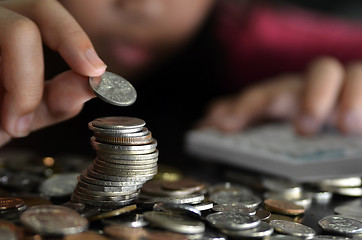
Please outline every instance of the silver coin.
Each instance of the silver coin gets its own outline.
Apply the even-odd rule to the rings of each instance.
[[[77,178],[79,175],[79,173],[64,173],[60,174],[56,174],[49,178],[44,181],[41,185],[39,189],[41,193],[47,196],[52,197],[62,197],[70,195],[73,191],[77,183]]]
[[[348,205],[342,205],[334,208],[335,213],[343,215],[347,215],[358,216],[362,217],[362,207],[358,206]]]
[[[146,123],[144,120],[137,118],[131,117],[117,116],[113,116],[111,117],[104,117],[98,118],[94,120],[89,123],[89,127],[90,127],[92,131],[94,127],[99,129],[112,130],[134,129],[141,129],[141,132]]]
[[[227,204],[222,204],[214,205],[213,210],[217,212],[236,212],[241,213],[247,215],[254,215],[256,214],[256,210],[252,208],[246,208],[244,204],[234,203],[229,203]]]
[[[109,137],[107,136],[114,137],[131,138],[142,137],[146,136],[152,133],[145,127],[143,127],[141,128],[143,129],[139,130],[141,127],[133,128],[127,128],[127,130],[132,130],[132,132],[126,131],[124,130],[126,129],[110,129],[98,128],[94,127],[90,122],[89,124],[89,128],[94,131],[94,135],[96,138],[96,139],[100,138]]]
[[[121,160],[132,161],[148,160],[153,159],[157,159],[159,154],[158,150],[156,149],[154,152],[146,154],[139,154],[135,155],[125,154],[115,154],[103,152],[99,152],[97,153],[97,157],[102,160],[106,160],[110,162],[115,162],[116,164],[118,160],[121,161]]]
[[[323,230],[328,232],[340,234],[341,235],[350,236],[357,233],[361,233],[362,231],[362,222],[356,219],[343,216],[335,215],[330,215],[332,216],[327,216],[320,220],[319,220],[318,224]]]
[[[205,211],[210,210],[212,209],[214,205],[213,202],[207,201],[203,202],[202,202],[198,204],[194,205],[194,207],[200,211]]]
[[[340,187],[324,186],[320,186],[321,190],[326,191],[345,196],[357,197],[361,197],[362,195],[362,187]]]
[[[325,235],[317,235],[315,236],[311,239],[316,240],[333,240],[331,239],[336,240],[348,240],[352,238],[350,238],[337,236]]]
[[[326,179],[319,182],[318,181],[318,185],[322,186],[341,187],[358,187],[362,185],[362,179],[359,177],[352,177],[350,178],[346,178],[330,179]]]
[[[208,188],[209,195],[220,191],[227,192],[229,191],[234,192],[238,192],[244,194],[251,194],[252,192],[250,189],[244,186],[228,182],[224,182],[226,183],[222,183],[214,185]]]
[[[260,204],[263,201],[259,197],[253,194],[246,194],[241,192],[227,191],[217,191],[219,192],[212,193],[209,198],[211,201],[217,204],[231,204],[236,203],[244,205],[245,207],[252,208],[257,208]]]
[[[274,228],[269,225],[269,224],[265,222],[261,222],[257,227],[251,229],[245,230],[221,230],[223,233],[230,237],[241,238],[263,238],[269,236],[274,232]]]
[[[119,164],[111,163],[96,158],[93,162],[100,166],[111,168],[123,170],[141,170],[152,169],[156,167],[157,167],[157,161],[152,163],[147,164],[137,165],[131,164],[133,165],[126,164],[128,165],[123,164]]]
[[[272,192],[276,192],[284,195],[287,197],[297,198],[303,191],[303,189],[301,185],[297,183],[291,181],[287,179],[273,178],[264,178],[262,183],[264,187],[268,190]]]
[[[111,192],[118,192],[131,191],[135,191],[141,187],[142,185],[123,186],[119,186],[113,187],[97,185],[87,183],[82,181],[78,181],[78,186],[83,187],[81,188],[87,189],[92,191]]]
[[[154,138],[153,140],[150,144],[140,145],[117,145],[105,144],[97,142],[96,142],[94,137],[95,136],[91,137],[91,143],[94,150],[102,152],[107,152],[123,154],[146,154],[155,152],[157,146],[157,142]]]
[[[133,161],[135,160],[130,160],[112,159],[108,158],[104,159],[102,159],[98,157],[99,160],[112,164],[130,165],[145,165],[154,164],[158,162],[158,158],[143,160],[139,160]]]
[[[201,216],[201,212],[193,206],[188,204],[181,204],[162,202],[161,203],[157,203],[153,206],[153,210],[156,211],[170,212],[171,213],[184,215],[189,216],[195,218],[200,218]]]
[[[269,222],[271,226],[274,227],[275,231],[285,234],[300,237],[304,237],[309,238],[315,236],[316,234],[315,230],[309,227],[299,223],[289,221],[281,220],[273,220]]]
[[[203,194],[195,193],[196,194],[191,194],[187,196],[173,197],[159,197],[149,196],[142,194],[140,194],[140,200],[144,202],[145,203],[152,203],[163,202],[181,204],[197,204],[203,201],[205,197],[204,196]]]
[[[117,224],[132,227],[136,228],[143,227],[149,225],[149,222],[145,220],[143,214],[128,214],[124,215],[121,215],[116,218],[112,217],[114,218],[101,219],[101,221],[105,224]]]
[[[96,195],[92,193],[81,192],[76,189],[72,195],[84,200],[95,201],[121,201],[133,199],[137,198],[139,194],[138,192],[133,193],[125,195],[116,195],[118,194],[110,195]]]
[[[132,85],[125,79],[113,73],[106,71],[102,76],[98,77],[89,77],[89,83],[92,89],[96,95],[104,101],[111,104],[119,106],[128,106],[132,104],[136,101],[137,95],[136,91]]]
[[[151,212],[146,212],[143,214],[146,219],[152,224],[161,228],[172,231],[185,234],[196,234],[203,233],[205,230],[205,224],[200,221],[191,219],[191,218],[184,216],[176,214],[162,212],[150,211]]]
[[[218,213],[213,213],[206,216],[206,220],[215,227],[220,229],[233,230],[244,230],[253,228],[257,227],[260,223],[261,221],[258,217],[254,216],[246,215],[240,213],[232,212],[216,212]]]
[[[133,189],[129,190],[120,191],[116,192],[117,191],[109,192],[99,191],[86,189],[82,187],[79,185],[77,185],[74,191],[77,191],[86,194],[97,196],[127,196],[137,191]]]
[[[129,205],[135,202],[135,199],[124,200],[120,200],[116,201],[112,200],[106,201],[108,200],[97,200],[97,201],[85,199],[79,197],[73,194],[71,197],[71,200],[75,202],[78,202],[94,206],[107,207],[111,207],[109,208],[116,207],[117,207]]]
[[[154,173],[142,175],[142,176],[137,175],[133,176],[116,176],[105,174],[101,172],[97,172],[93,170],[93,166],[92,165],[88,167],[88,174],[93,177],[97,179],[105,180],[110,181],[114,181],[118,182],[127,181],[131,182],[132,181],[146,181],[152,179],[155,174]]]
[[[157,166],[153,168],[141,170],[124,170],[105,167],[101,166],[94,162],[93,163],[93,170],[107,175],[120,176],[141,176],[145,175],[147,176],[151,174],[154,174],[154,176],[157,172]]]
[[[91,184],[96,185],[112,187],[124,187],[136,185],[141,185],[146,181],[110,181],[97,179],[90,176],[89,177],[87,173],[86,174],[87,170],[83,171],[80,177],[81,181]]]
[[[224,234],[220,233],[217,231],[210,228],[206,228],[204,233],[202,237],[198,238],[195,239],[202,240],[226,240],[227,238]]]
[[[80,216],[77,212],[66,207],[54,205],[41,205],[32,207],[25,211],[20,217],[22,224],[34,232],[39,233],[45,235],[54,235],[73,234],[82,232],[88,228],[88,222],[86,218]]]
[[[274,235],[273,235],[269,238],[267,239],[270,240],[304,240],[305,238],[288,235],[276,234]]]

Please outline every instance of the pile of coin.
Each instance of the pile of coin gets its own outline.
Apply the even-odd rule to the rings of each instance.
[[[77,185],[71,197],[71,201],[107,208],[112,208],[131,204],[138,198],[139,190],[146,181],[152,179],[157,172],[158,149],[156,149],[157,141],[152,137],[151,132],[145,127],[145,123],[142,119],[127,117],[106,117],[96,119],[89,123],[89,128],[95,133],[91,140],[92,147],[97,151],[97,156],[91,165],[85,170],[79,176]]]

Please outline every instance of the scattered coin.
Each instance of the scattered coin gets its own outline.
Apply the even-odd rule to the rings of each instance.
[[[257,211],[256,209],[256,216],[263,221],[264,221],[270,218],[271,217],[271,213],[268,211],[262,209],[258,209]]]
[[[125,79],[113,73],[106,71],[102,76],[98,77],[89,77],[89,83],[92,89],[97,96],[104,101],[111,104],[119,106],[128,106],[132,104],[136,101],[137,95],[136,91],[132,85]]]
[[[265,222],[261,222],[257,227],[251,229],[245,230],[237,230],[235,231],[223,229],[222,232],[228,236],[230,237],[239,238],[248,238],[246,239],[253,238],[263,238],[269,236],[273,233],[274,229],[269,224]]]
[[[273,212],[288,215],[299,215],[304,213],[305,212],[305,208],[288,201],[275,199],[267,199],[265,200],[264,201],[264,205],[265,209],[270,211]]]
[[[63,197],[71,195],[77,183],[77,178],[79,175],[79,173],[63,173],[61,174],[56,174],[45,180],[41,185],[39,189],[41,193],[45,195],[45,196],[54,197]]]
[[[351,218],[343,216],[335,215],[331,215],[333,216],[327,216],[320,220],[319,219],[318,225],[325,231],[342,235],[347,236],[351,236],[354,234],[361,233],[362,231],[362,222],[356,219]]]
[[[316,240],[333,240],[331,239],[336,240],[348,240],[352,238],[341,237],[339,236],[323,235],[317,235],[315,236],[311,239]]]
[[[213,210],[217,212],[236,212],[241,213],[247,215],[255,215],[256,213],[256,211],[254,209],[245,207],[245,205],[244,204],[236,203],[231,203],[227,204],[222,204],[214,205]]]
[[[193,205],[194,207],[200,211],[205,211],[210,210],[212,209],[214,205],[213,203],[208,201],[203,201],[205,202],[202,202],[198,204]]]
[[[62,235],[73,234],[82,232],[88,228],[88,220],[82,217],[75,211],[65,207],[56,205],[42,205],[32,207],[25,211],[20,217],[22,224],[32,231],[40,234],[47,235]]]
[[[122,225],[118,225],[112,224],[114,225],[105,226],[104,229],[104,233],[109,236],[116,239],[144,239],[146,238],[148,234],[146,230],[142,228],[134,228]]]
[[[302,224],[288,221],[280,220],[273,220],[269,222],[271,226],[274,227],[275,231],[285,234],[300,237],[310,238],[316,235],[316,231],[311,228]]]
[[[135,228],[144,227],[150,224],[149,223],[149,222],[144,219],[143,214],[134,214],[131,213],[127,214],[121,215],[115,218],[113,218],[101,219],[104,224],[106,225],[115,224],[122,225]]]
[[[268,239],[271,240],[302,240],[306,238],[303,238],[289,235],[275,234],[277,235],[273,235]]]
[[[108,218],[118,216],[122,214],[127,213],[133,211],[137,209],[137,206],[135,205],[131,205],[118,209],[114,210],[103,213],[100,214],[89,218],[90,221],[94,221],[96,220]]]
[[[236,212],[216,212],[218,213],[213,213],[206,216],[206,220],[215,227],[220,229],[233,230],[244,230],[253,228],[257,227],[260,223],[261,222],[259,218],[255,216],[246,215]]]
[[[192,205],[184,204],[166,203],[162,202],[160,203],[156,203],[153,208],[155,212],[156,211],[159,211],[168,212],[176,214],[185,215],[194,218],[200,218],[201,216],[201,212],[193,206]]]
[[[205,224],[200,221],[191,219],[191,218],[184,216],[176,214],[161,212],[149,211],[151,212],[146,212],[144,213],[144,217],[152,224],[156,226],[161,228],[179,233],[190,234],[194,234],[203,233],[205,230]]]
[[[99,234],[99,233],[92,231],[86,231],[86,232],[74,234],[64,236],[62,240],[78,240],[82,239],[91,240],[108,240],[108,238]]]
[[[231,204],[236,203],[241,204],[248,208],[257,208],[261,202],[262,200],[257,196],[253,194],[249,193],[242,192],[236,191],[218,191],[211,194],[210,195],[209,199],[213,202],[217,204]]]

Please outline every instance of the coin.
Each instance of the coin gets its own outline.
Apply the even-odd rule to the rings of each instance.
[[[86,231],[86,232],[74,234],[64,236],[62,239],[63,240],[78,240],[82,239],[93,240],[108,240],[108,238],[97,233],[98,232],[90,231]]]
[[[244,230],[254,228],[258,226],[260,224],[261,220],[255,216],[252,216],[243,214],[236,212],[216,212],[218,213],[213,213],[206,216],[206,220],[215,227],[220,229],[235,230]]]
[[[353,177],[349,178],[344,178],[330,179],[326,179],[318,182],[318,185],[322,186],[341,187],[357,187],[362,185],[362,179],[359,177]]]
[[[46,196],[53,197],[64,197],[72,194],[73,191],[77,183],[77,178],[79,175],[79,173],[64,173],[60,174],[56,174],[45,180],[41,185],[39,189],[41,193],[42,193]]]
[[[69,208],[79,213],[83,211],[85,209],[85,205],[82,203],[77,203],[67,202],[61,205],[68,208]]]
[[[269,224],[265,222],[261,222],[257,227],[251,229],[245,230],[237,230],[235,231],[223,229],[224,230],[220,230],[229,237],[240,238],[248,238],[246,239],[253,238],[263,238],[269,236],[273,233],[274,229]]]
[[[311,239],[316,240],[333,240],[331,239],[336,240],[348,240],[352,238],[341,237],[339,236],[323,235],[317,235],[315,236]]]
[[[205,201],[200,203],[192,206],[194,206],[194,207],[200,211],[204,211],[211,210],[213,208],[214,204],[212,202],[208,201]]]
[[[265,221],[269,222],[273,220],[283,220],[288,221],[295,222],[295,219],[289,216],[277,214],[272,213],[274,214],[271,214],[269,218]]]
[[[18,198],[8,197],[10,198],[0,198],[0,210],[6,210],[13,209],[21,207],[25,205],[24,201],[22,199]]]
[[[270,191],[280,193],[288,197],[297,197],[301,194],[303,190],[301,185],[299,184],[286,179],[272,178],[264,178],[262,183],[264,187]]]
[[[275,231],[285,234],[290,235],[301,237],[309,238],[314,236],[317,233],[313,229],[309,227],[302,224],[288,221],[280,220],[273,220],[269,222],[271,226],[274,227]]]
[[[255,215],[256,213],[256,211],[254,209],[245,207],[245,205],[244,204],[236,203],[229,203],[225,204],[222,204],[214,205],[213,210],[217,212],[235,212],[242,213],[246,215]]]
[[[142,227],[149,225],[149,222],[144,219],[143,214],[138,214],[126,213],[128,214],[121,215],[116,218],[102,219],[101,219],[103,223],[107,225],[112,224],[117,224],[135,228]]]
[[[114,224],[113,225],[105,226],[104,229],[104,233],[109,236],[116,239],[142,239],[146,238],[148,234],[146,230],[142,228],[134,228],[122,225],[118,225]]]
[[[102,76],[98,77],[89,77],[89,83],[92,89],[97,96],[101,99],[108,103],[119,106],[128,106],[132,104],[136,101],[137,95],[136,91],[132,85],[125,79],[113,73],[106,71]]]
[[[257,211],[256,209],[256,216],[260,218],[258,219],[265,220],[266,220],[270,218],[271,217],[271,213],[268,211],[262,209],[258,209]]]
[[[210,195],[209,199],[213,202],[217,204],[229,204],[236,203],[244,205],[245,207],[252,208],[257,208],[261,202],[262,200],[257,196],[253,194],[244,192],[234,191],[218,191],[211,194]]]
[[[18,238],[17,233],[17,229],[16,225],[8,221],[0,221],[0,239],[7,240],[17,240]]]
[[[305,212],[305,208],[288,201],[275,199],[268,199],[264,200],[264,205],[266,210],[277,213],[288,215],[297,215],[302,214]]]
[[[155,212],[156,211],[160,211],[167,212],[184,215],[189,216],[195,218],[200,218],[201,216],[201,212],[197,209],[191,205],[185,204],[165,203],[156,203],[153,208]]]
[[[205,185],[193,179],[189,178],[184,178],[174,181],[162,181],[161,184],[162,188],[166,190],[191,190],[192,188],[193,192],[199,191],[203,189]]]
[[[334,192],[333,193],[345,196],[357,197],[361,197],[362,195],[362,187],[339,187],[325,186],[321,186],[321,189],[324,191]]]
[[[149,240],[187,240],[192,239],[186,236],[187,235],[177,233],[162,231],[149,231],[146,239]],[[194,238],[197,239],[201,239],[199,238]]]
[[[39,233],[45,235],[54,235],[73,234],[82,232],[87,229],[88,225],[88,220],[80,216],[77,212],[68,208],[62,206],[52,205],[41,205],[32,207],[25,211],[20,217],[22,224],[34,232]]]
[[[199,188],[198,187],[194,188],[177,190],[171,190],[173,191],[163,189],[162,186],[163,181],[148,181],[142,186],[141,191],[142,193],[150,195],[158,196],[162,197],[163,196],[169,197],[186,196],[198,191]]]
[[[286,235],[277,234],[275,234],[277,235],[273,235],[267,240],[301,240],[306,238],[295,237],[297,236]]]
[[[351,218],[343,216],[335,215],[330,215],[332,216],[327,216],[318,221],[318,225],[325,231],[342,235],[348,236],[352,236],[353,234],[360,233],[362,232],[362,222],[356,219]]]
[[[226,182],[224,183],[216,184],[216,185],[209,187],[208,191],[210,194],[211,195],[218,192],[222,191],[223,192],[237,192],[243,194],[251,194],[251,190],[249,188],[236,184],[228,182]]]
[[[96,220],[108,218],[118,216],[122,214],[127,213],[133,211],[137,209],[137,206],[135,205],[128,205],[130,206],[123,207],[119,209],[114,210],[97,215],[89,218],[90,221],[94,221]]]
[[[146,212],[144,213],[144,217],[152,224],[161,228],[172,231],[180,233],[189,234],[194,234],[203,233],[205,230],[205,224],[200,221],[191,219],[191,218],[177,214],[161,212],[151,211],[150,212]]]

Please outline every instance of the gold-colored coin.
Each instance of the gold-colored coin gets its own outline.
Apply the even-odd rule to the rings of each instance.
[[[170,166],[164,165],[158,165],[158,171],[156,175],[155,174],[154,179],[165,181],[175,181],[179,180],[183,177],[181,171],[180,171],[177,169]]]
[[[305,208],[288,201],[276,199],[268,199],[264,200],[264,205],[265,209],[274,213],[277,213],[287,215],[293,215],[293,216],[302,214],[305,212]]]
[[[8,197],[10,198],[0,198],[0,210],[6,210],[14,208],[18,208],[25,205],[24,201],[20,198]]]
[[[122,214],[127,213],[133,211],[137,209],[137,206],[133,204],[134,205],[131,205],[118,209],[107,212],[94,216],[88,219],[91,221],[93,221],[108,218],[118,216]]]

